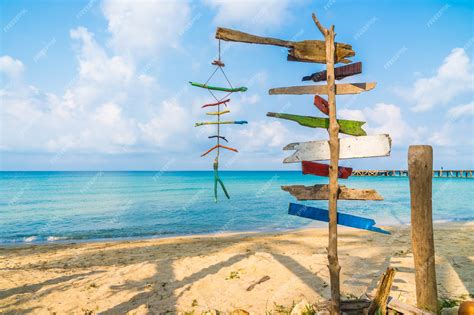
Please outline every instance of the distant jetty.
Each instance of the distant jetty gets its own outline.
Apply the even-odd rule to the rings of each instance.
[[[408,176],[408,170],[355,170],[352,172],[352,176],[388,176],[395,177],[395,176],[399,177]],[[473,170],[433,170],[433,177],[450,177],[469,178],[473,178]]]

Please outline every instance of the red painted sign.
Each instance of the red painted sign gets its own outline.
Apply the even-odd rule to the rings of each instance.
[[[323,113],[327,115],[329,115],[329,105],[327,101],[318,95],[315,95],[314,100],[314,105]]]
[[[325,164],[307,161],[302,161],[302,173],[305,175],[309,174],[312,175],[320,176],[324,176],[328,177],[329,175],[329,165]],[[347,179],[352,173],[353,168],[343,167],[338,167],[338,178]]]

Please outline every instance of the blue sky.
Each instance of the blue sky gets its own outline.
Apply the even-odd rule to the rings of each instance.
[[[212,155],[202,159],[199,155],[214,144],[206,137],[214,133],[213,127],[194,127],[194,122],[207,119],[200,105],[213,101],[205,90],[188,86],[188,81],[204,82],[214,69],[211,63],[217,52],[217,42],[214,38],[216,26],[228,27],[255,34],[295,40],[323,39],[310,18],[315,11],[323,25],[336,24],[337,41],[351,44],[356,53],[353,61],[363,61],[363,74],[342,80],[346,82],[378,82],[374,90],[355,96],[337,96],[338,117],[365,120],[368,134],[389,133],[393,139],[392,154],[388,158],[345,160],[340,164],[357,168],[406,168],[406,155],[409,144],[429,144],[434,146],[435,168],[474,168],[474,80],[473,73],[474,27],[472,1],[415,1],[232,1],[206,0],[201,2],[167,1],[9,1],[1,0],[0,169],[5,170],[204,170],[212,168]],[[225,69],[233,84],[248,86],[248,92],[232,96],[229,118],[249,121],[248,125],[224,126],[224,133],[239,153],[225,152],[220,159],[222,169],[298,169],[300,165],[280,163],[290,153],[280,150],[289,142],[327,139],[327,131],[306,128],[292,122],[266,117],[268,111],[320,116],[312,104],[312,96],[268,96],[268,88],[303,84],[300,77],[322,69],[324,65],[286,61],[286,50],[278,47],[222,42]]]

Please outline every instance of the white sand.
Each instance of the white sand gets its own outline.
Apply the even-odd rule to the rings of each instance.
[[[279,309],[277,305],[289,307],[295,302],[305,299],[310,302],[316,302],[330,297],[326,252],[327,238],[326,229],[307,229],[298,231],[270,234],[231,234],[103,243],[63,244],[0,248],[0,313],[83,313],[123,314],[129,312],[139,314],[177,313],[194,310],[196,315],[208,310],[231,311],[240,307],[254,314],[263,314],[267,311]],[[340,229],[339,258],[341,266],[341,289],[344,297],[348,298],[373,292],[379,277],[388,265],[398,268],[391,295],[409,303],[415,303],[413,259],[410,247],[409,228],[390,228],[394,233],[390,236],[351,229]],[[474,292],[474,223],[459,224],[441,224],[435,226],[437,278],[440,297],[463,297]],[[255,286],[252,291],[247,291],[248,286],[265,276],[270,276],[269,280]]]

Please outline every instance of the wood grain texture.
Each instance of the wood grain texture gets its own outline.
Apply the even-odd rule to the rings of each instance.
[[[380,134],[382,135],[364,136],[358,137],[342,138],[339,140],[340,144],[339,157],[340,159],[363,158],[385,156],[390,155],[391,145],[391,140],[388,134]],[[292,155],[284,159],[283,163],[293,163],[305,161],[313,161],[330,160],[330,149],[328,141],[324,140],[319,141],[313,141],[297,143],[291,143],[284,147],[283,150],[297,150]]]
[[[291,61],[313,62],[326,64],[326,49],[325,42],[318,40],[290,41],[267,37],[258,36],[226,28],[217,27],[215,38],[228,41],[277,46],[289,48],[288,57]],[[336,43],[335,48],[335,62],[350,62],[347,58],[355,55],[351,45],[340,43]]]
[[[406,304],[390,296],[388,299],[387,309],[392,310],[402,314],[425,315],[435,315],[435,313],[428,311],[423,310],[418,308],[411,305]]]
[[[342,66],[334,68],[335,75],[335,79],[338,80],[342,79],[346,77],[362,73],[362,62],[356,62],[358,63],[354,63],[347,65]],[[309,81],[311,80],[315,82],[326,81],[327,79],[327,72],[325,69],[324,71],[320,71],[312,74],[310,76],[306,76],[302,78],[302,81]]]
[[[328,200],[329,196],[329,185],[317,185],[311,186],[298,185],[282,186],[281,189],[288,192],[298,200]],[[340,185],[337,196],[338,200],[372,200],[379,201],[384,199],[378,192],[373,189],[358,189],[348,188],[344,185]]]
[[[370,305],[368,309],[368,315],[372,315],[376,314],[385,315],[387,314],[387,302],[390,292],[394,278],[396,272],[394,268],[388,267],[385,272],[382,276],[377,289],[376,294]]]
[[[408,170],[410,186],[411,206],[412,245],[414,259],[416,288],[417,306],[426,310],[436,312],[438,307],[437,289],[435,263],[435,256],[432,213],[432,181],[433,159],[433,151],[431,146],[421,145],[409,146],[408,155]]]
[[[268,117],[272,117],[284,119],[294,121],[303,126],[308,127],[315,128],[319,128],[330,129],[330,118],[317,117],[296,115],[283,113],[276,113],[270,112],[266,114]],[[340,132],[346,134],[356,136],[362,136],[367,134],[361,127],[366,123],[361,121],[345,120],[337,120],[340,127]]]
[[[328,94],[328,89],[327,85],[309,85],[305,86],[299,86],[287,87],[273,88],[269,90],[269,95],[279,95],[281,94],[290,95],[317,94],[326,95]],[[371,90],[376,87],[376,82],[371,82],[367,83],[346,83],[336,84],[335,90],[337,95],[352,94],[357,94]]]

